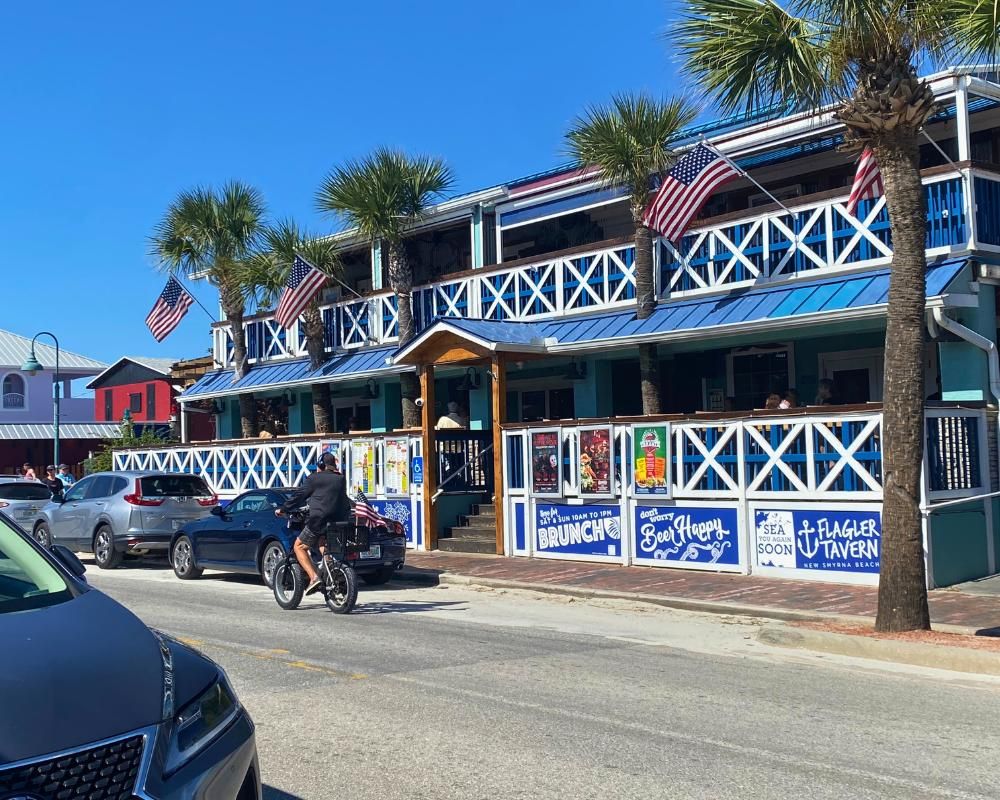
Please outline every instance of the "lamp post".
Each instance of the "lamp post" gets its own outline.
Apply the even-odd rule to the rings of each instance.
[[[57,337],[49,331],[43,331],[35,335],[31,340],[30,353],[27,359],[21,367],[21,370],[33,376],[44,368],[35,356],[35,343],[39,336],[47,335],[54,341],[56,354],[55,361],[54,392],[54,434],[53,438],[54,444],[54,453],[53,460],[58,469],[60,462],[59,449],[60,396],[61,392],[59,366],[59,343]]]

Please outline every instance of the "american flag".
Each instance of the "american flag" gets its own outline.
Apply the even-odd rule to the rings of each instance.
[[[871,149],[866,147],[859,158],[850,196],[845,209],[851,214],[855,214],[859,202],[863,199],[873,199],[881,195],[884,190],[884,186],[880,170],[877,164],[874,153]]]
[[[291,328],[317,293],[321,290],[327,279],[326,275],[308,261],[300,256],[296,255],[284,290],[281,296],[275,315],[275,320],[284,328]]]
[[[194,301],[192,296],[186,290],[174,277],[170,276],[163,290],[146,319],[146,325],[159,343],[175,329]]]
[[[380,516],[377,512],[371,505],[365,494],[359,490],[356,495],[354,508],[356,523],[360,525],[373,526],[382,524],[382,520]]]
[[[690,223],[716,188],[742,174],[733,164],[720,153],[704,144],[700,143],[675,165],[668,174],[646,212],[643,222],[671,241],[676,243],[687,229]]]

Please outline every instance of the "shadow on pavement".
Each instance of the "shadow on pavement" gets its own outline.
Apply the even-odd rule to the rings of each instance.
[[[464,610],[450,607],[455,606],[466,606],[465,601],[421,602],[370,602],[361,597],[351,616],[399,613],[419,613],[431,611],[452,610],[457,611]],[[311,604],[298,607],[302,611],[325,611],[331,614],[325,603]]]
[[[304,800],[299,796],[288,793],[269,785],[265,784],[263,786],[262,796],[263,800]]]

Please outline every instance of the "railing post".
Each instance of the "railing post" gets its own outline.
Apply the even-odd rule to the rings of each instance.
[[[503,354],[498,353],[493,356],[491,365],[492,379],[492,418],[494,474],[494,506],[496,518],[496,551],[499,556],[505,554],[504,471],[502,431],[501,424],[506,421],[506,386],[505,363]]]
[[[421,410],[422,438],[422,446],[424,455],[423,496],[424,518],[424,539],[426,550],[436,549],[438,536],[437,525],[438,516],[434,502],[434,496],[437,490],[439,464],[437,450],[434,411],[435,402],[434,383],[434,365],[428,365],[419,369],[420,388],[423,406]]]

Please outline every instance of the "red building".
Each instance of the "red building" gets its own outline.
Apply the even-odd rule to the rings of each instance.
[[[151,358],[123,357],[93,379],[86,388],[94,390],[95,420],[107,422],[120,422],[127,410],[134,423],[169,424],[172,416],[176,411],[175,399],[178,393],[171,380],[171,368],[176,360]]]

